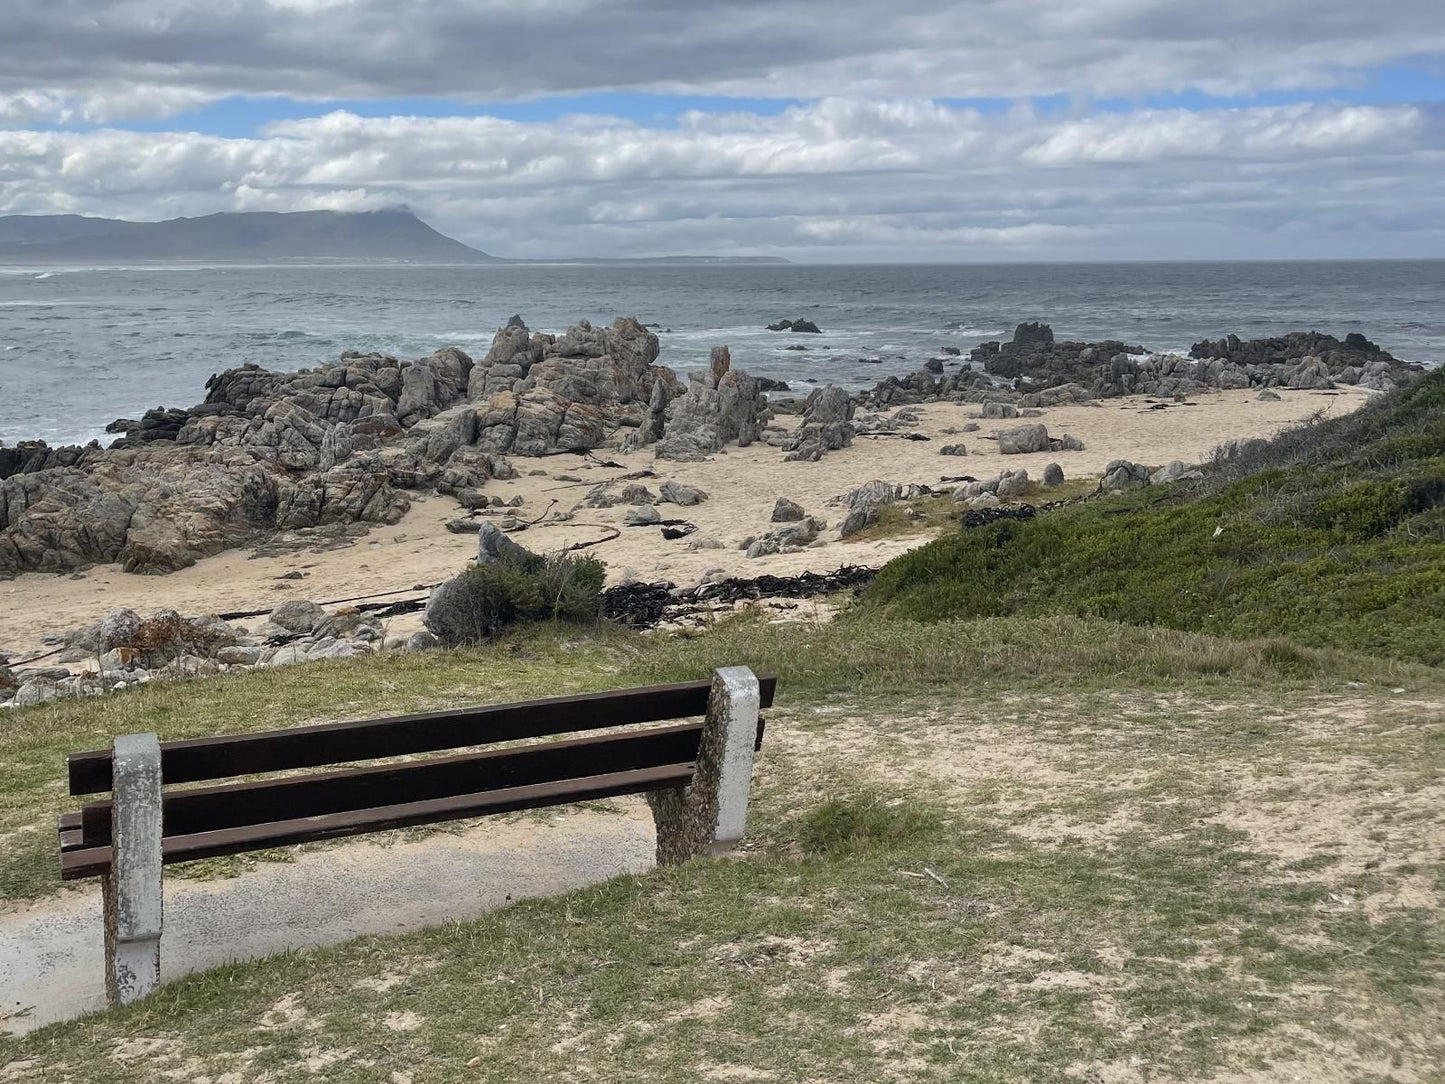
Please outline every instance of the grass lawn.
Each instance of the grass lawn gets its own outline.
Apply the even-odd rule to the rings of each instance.
[[[643,1080],[915,1081],[1430,1080],[1445,1078],[1445,803],[1445,681],[1435,669],[1263,641],[1241,643],[1085,620],[1048,618],[926,624],[861,620],[789,628],[736,621],[697,637],[585,636],[554,627],[475,651],[298,668],[57,704],[5,716],[1,883],[12,901],[55,892],[52,813],[62,805],[60,754],[145,725],[174,736],[702,675],[714,664],[741,661],[780,673],[780,694],[757,770],[748,846],[728,859],[705,860],[495,912],[476,921],[224,968],[167,986],[144,1003],[0,1042],[0,1081],[380,1081]]]

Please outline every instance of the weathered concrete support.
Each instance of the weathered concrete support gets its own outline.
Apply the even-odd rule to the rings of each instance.
[[[159,984],[162,919],[162,775],[158,737],[153,733],[116,737],[113,744],[113,858],[110,874],[104,879],[105,939],[107,1001],[113,1006],[126,1004],[150,993]]]
[[[760,706],[760,690],[757,678],[748,667],[728,667],[715,670],[693,783],[688,787],[650,793],[648,799],[657,827],[657,864],[676,865],[702,853],[718,853],[727,849],[744,836]]]

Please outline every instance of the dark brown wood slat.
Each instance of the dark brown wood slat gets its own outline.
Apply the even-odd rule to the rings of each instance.
[[[183,783],[360,761],[697,716],[705,714],[710,681],[700,681],[482,707],[162,743],[162,773],[166,783]],[[99,793],[111,789],[111,750],[93,750],[68,757],[69,790],[72,795]],[[772,707],[776,677],[759,677],[762,707]]]
[[[96,809],[105,808],[107,812],[93,816],[92,835],[88,840],[84,834],[81,810],[60,814],[61,846],[62,851],[84,847],[104,846],[110,844],[110,823],[109,816],[110,802],[93,803]],[[754,750],[761,750],[766,722],[765,717],[759,716]],[[231,784],[216,788],[198,788],[187,793],[195,794],[210,791],[232,789],[240,785]],[[696,729],[700,730],[701,724],[695,724]],[[254,816],[248,820],[255,821]]]
[[[270,822],[320,816],[558,781],[585,775],[610,774],[696,760],[703,723],[689,724],[537,744],[529,746],[269,780],[164,792],[163,828],[167,838]],[[83,805],[81,813],[86,846],[110,844],[111,801]]]
[[[166,864],[393,829],[605,798],[687,785],[692,779],[696,765],[684,763],[572,779],[318,817],[302,818],[163,839],[163,860]],[[61,879],[74,880],[108,873],[112,848],[105,846],[67,852],[61,855]]]

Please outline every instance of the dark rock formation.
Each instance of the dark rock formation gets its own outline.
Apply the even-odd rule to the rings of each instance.
[[[800,318],[789,321],[785,319],[765,326],[767,330],[776,332],[789,331],[796,333],[802,333],[821,334],[821,329],[812,321]]]
[[[1112,340],[1095,343],[1056,341],[1050,325],[1038,323],[1025,323],[1018,326],[1010,343],[985,342],[971,352],[969,359],[990,374],[1010,379],[1025,378],[1037,384],[1049,385],[1077,381],[1087,384],[1094,383],[1100,364],[1117,355],[1146,354],[1143,346],[1131,346]]]

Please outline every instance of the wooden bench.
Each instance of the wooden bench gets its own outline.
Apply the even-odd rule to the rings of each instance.
[[[61,878],[103,877],[107,996],[116,1005],[144,996],[159,983],[163,865],[332,838],[632,794],[646,794],[657,825],[658,863],[672,864],[729,846],[743,835],[754,753],[762,745],[763,723],[758,709],[772,705],[775,678],[757,678],[746,667],[728,667],[703,681],[406,716],[166,742],[149,733],[116,737],[111,749],[71,754],[67,760],[71,795],[112,794],[59,817]],[[611,732],[424,758],[417,755],[599,731]],[[402,757],[413,758],[344,769],[294,774],[299,770]],[[213,781],[288,771],[281,777],[218,783]],[[701,722],[637,726],[700,716]]]

